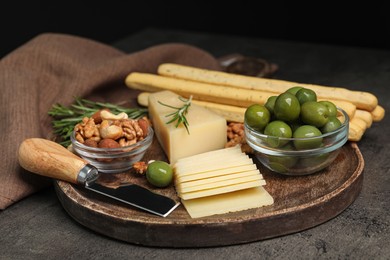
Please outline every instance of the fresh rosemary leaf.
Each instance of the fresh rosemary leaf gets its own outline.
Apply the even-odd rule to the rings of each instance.
[[[161,105],[174,109],[175,111],[165,116],[168,117],[173,117],[166,123],[169,124],[175,122],[176,122],[175,126],[176,128],[181,124],[183,124],[186,129],[188,134],[190,134],[189,129],[189,124],[187,120],[186,115],[191,105],[192,100],[192,96],[191,95],[189,99],[185,99],[181,97],[179,97],[179,101],[180,100],[184,103],[183,106],[179,107],[172,106],[168,104],[166,104],[160,101],[157,102],[161,104]]]

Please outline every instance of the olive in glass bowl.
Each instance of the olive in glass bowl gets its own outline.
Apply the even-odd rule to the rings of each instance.
[[[343,145],[348,141],[349,121],[349,117],[343,109],[337,107],[337,117],[341,124],[326,131],[316,132],[309,127],[305,126],[306,129],[295,130],[293,136],[289,137],[281,137],[264,134],[264,131],[259,131],[250,126],[245,120],[244,127],[246,142],[254,151],[255,157],[266,167],[272,171],[286,175],[306,175],[315,173],[329,166],[337,157]]]

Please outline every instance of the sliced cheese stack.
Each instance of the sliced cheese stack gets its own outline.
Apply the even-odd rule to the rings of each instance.
[[[241,148],[238,146],[229,148],[221,149],[200,154],[180,159],[174,164],[175,180],[175,185],[178,195],[182,200],[183,204],[192,218],[194,218],[243,210],[273,204],[273,199],[267,191],[262,186],[266,184],[265,180],[251,159],[246,154],[241,152]]]

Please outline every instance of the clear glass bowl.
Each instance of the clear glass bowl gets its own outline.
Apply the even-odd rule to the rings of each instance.
[[[74,132],[71,136],[72,147],[77,154],[99,170],[99,172],[108,173],[118,173],[126,171],[132,168],[132,163],[142,160],[145,153],[152,143],[154,135],[154,132],[151,126],[149,126],[148,131],[148,135],[142,140],[136,143],[129,146],[122,147],[116,148],[98,148],[87,146],[79,142],[75,139]]]
[[[246,140],[248,144],[254,151],[255,157],[265,166],[272,171],[287,175],[308,175],[320,171],[332,163],[337,157],[341,148],[348,140],[349,122],[349,118],[345,111],[338,107],[338,117],[342,123],[341,127],[334,131],[317,137],[307,138],[284,138],[269,136],[263,134],[255,130],[244,123]],[[294,147],[294,142],[307,141],[322,142],[321,146],[317,148],[299,150]]]

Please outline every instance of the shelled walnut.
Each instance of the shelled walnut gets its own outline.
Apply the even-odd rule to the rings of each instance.
[[[123,113],[116,115],[106,110],[100,110],[99,123],[95,123],[96,114],[91,117],[85,117],[80,123],[75,126],[75,137],[77,141],[88,146],[103,148],[123,147],[128,146],[142,140],[147,136],[148,132],[149,121],[146,117],[139,119],[132,119],[128,118],[127,114]]]
[[[231,147],[235,146],[238,144],[242,145],[241,146],[241,150],[246,153],[248,154],[252,154],[253,150],[246,142],[245,136],[244,127],[243,123],[231,122],[229,122],[227,128],[227,142],[226,147]]]

